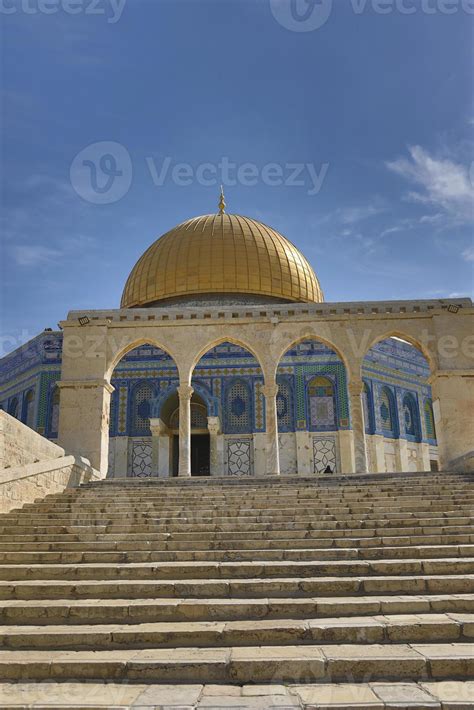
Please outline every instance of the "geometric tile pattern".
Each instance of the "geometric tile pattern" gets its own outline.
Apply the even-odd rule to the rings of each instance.
[[[131,455],[131,466],[130,468],[132,476],[141,478],[150,477],[152,474],[152,447],[150,443],[138,440],[134,440],[133,443]]]
[[[227,440],[227,449],[226,453],[227,465],[227,474],[233,476],[251,476],[253,472],[252,440],[249,438],[231,439]]]
[[[335,473],[337,470],[336,443],[334,436],[325,438],[321,437],[313,437],[313,470],[315,474],[330,473]]]

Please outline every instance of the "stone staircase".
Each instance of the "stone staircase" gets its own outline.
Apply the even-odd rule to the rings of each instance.
[[[343,708],[474,708],[474,475],[432,473],[341,477],[261,479],[113,480],[90,484],[49,497],[0,517],[0,707],[140,707]]]

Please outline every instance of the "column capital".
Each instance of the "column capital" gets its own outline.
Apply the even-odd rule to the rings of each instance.
[[[149,419],[150,425],[150,429],[153,436],[158,436],[168,434],[169,432],[168,428],[162,420],[161,418],[153,418],[153,417]]]
[[[216,435],[220,433],[220,420],[218,416],[209,416],[207,419],[208,425],[208,429],[210,433],[211,434]]]
[[[362,379],[352,379],[348,384],[348,391],[351,396],[357,396],[362,394],[363,390],[364,384]]]
[[[191,399],[192,395],[194,391],[193,387],[190,385],[184,384],[177,386],[177,390],[178,394],[180,400],[184,400],[185,401]]]
[[[274,383],[276,384],[265,384],[261,386],[260,390],[265,397],[266,398],[272,398],[277,396],[279,387],[278,388],[278,384]]]

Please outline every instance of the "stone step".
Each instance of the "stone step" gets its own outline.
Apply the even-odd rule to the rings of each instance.
[[[136,624],[140,623],[251,620],[324,619],[334,617],[342,619],[362,616],[438,614],[474,614],[474,598],[474,594],[394,595],[331,597],[282,598],[277,596],[273,598],[199,598],[120,599],[94,598],[4,600],[0,609],[0,625],[40,625],[47,632],[46,624],[74,625],[107,624]]]
[[[84,500],[66,505],[61,500],[54,504],[41,502],[9,512],[10,517],[39,513],[43,514],[76,513],[79,508],[87,513],[105,512],[118,513],[135,511],[161,511],[167,514],[191,513],[195,509],[201,514],[208,513],[226,515],[252,513],[256,511],[268,511],[275,514],[287,510],[294,513],[304,509],[310,513],[327,512],[341,513],[353,511],[379,512],[403,510],[425,510],[426,506],[439,509],[471,504],[474,496],[471,491],[465,491],[456,496],[451,495],[432,497],[427,501],[426,496],[410,497],[365,498],[359,502],[331,497],[326,500],[318,499],[292,499],[286,497],[277,503],[268,498],[258,501],[240,499],[231,504],[225,501],[206,502],[202,501],[169,503],[159,498],[155,500],[150,498],[134,501],[132,506],[131,500],[119,501],[96,501],[89,504]]]
[[[0,564],[44,564],[123,563],[205,561],[209,562],[274,560],[283,561],[309,560],[313,561],[332,560],[359,560],[382,559],[389,561],[404,559],[438,559],[464,557],[474,557],[474,545],[462,545],[426,546],[347,548],[271,549],[237,550],[209,550],[169,551],[158,549],[157,543],[101,543],[89,544],[77,543],[51,544],[31,543],[27,545],[21,545],[21,550],[12,546],[12,551],[0,552]],[[42,550],[47,546],[56,551]]]
[[[369,577],[398,576],[402,577],[413,576],[465,575],[474,577],[474,558],[447,558],[443,559],[415,560],[411,559],[393,560],[353,561],[271,561],[201,562],[126,563],[122,564],[111,563],[53,564],[28,565],[16,564],[0,566],[0,580],[5,581],[40,580],[80,580],[135,580],[220,580],[270,578],[296,578],[302,581],[308,578],[331,577],[339,577],[344,578],[358,576]]]
[[[79,708],[117,710],[126,708],[180,710],[222,710],[227,707],[242,710],[352,710],[408,710],[472,710],[472,699],[474,695],[474,681],[423,681],[417,682],[404,680],[364,683],[327,684],[323,683],[269,684],[230,685],[224,684],[191,684],[181,685],[171,684],[103,682],[76,683],[72,682],[24,682],[0,684],[0,707],[24,710],[35,708],[54,708],[60,710]]]
[[[244,529],[250,531],[257,531],[269,529],[341,529],[354,527],[360,528],[403,526],[435,526],[445,524],[469,525],[474,522],[471,507],[468,514],[459,511],[455,514],[432,515],[426,514],[422,515],[412,514],[408,516],[399,513],[392,516],[377,516],[357,515],[340,517],[334,516],[318,516],[266,516],[259,519],[239,518],[219,518],[215,519],[192,516],[177,518],[165,518],[161,516],[124,516],[113,518],[103,518],[99,516],[90,520],[82,517],[58,518],[36,518],[20,521],[8,520],[8,525],[4,524],[0,531],[15,529],[21,530],[34,530],[60,527],[106,527],[107,529],[121,525],[126,521],[127,527],[146,526],[153,527],[165,525],[168,531],[185,531],[191,528],[201,531]]]
[[[367,500],[359,502],[337,501],[333,498],[327,501],[284,500],[277,504],[268,500],[258,503],[241,500],[234,505],[217,502],[213,505],[195,501],[194,505],[181,503],[173,505],[167,504],[163,501],[154,502],[149,500],[124,503],[106,504],[98,502],[88,505],[82,502],[66,506],[58,502],[55,506],[39,503],[30,508],[15,509],[6,514],[5,518],[23,518],[37,515],[48,516],[67,515],[81,513],[88,515],[95,515],[103,513],[111,515],[121,515],[129,513],[142,514],[160,513],[172,516],[193,514],[195,510],[201,515],[206,515],[228,517],[234,514],[240,516],[266,514],[297,514],[301,511],[313,515],[327,515],[332,513],[338,515],[361,512],[387,514],[400,512],[429,512],[433,510],[455,510],[472,505],[473,495],[466,492],[456,497],[446,497],[439,499],[398,500],[390,498],[382,500]]]
[[[10,536],[5,544],[13,544],[32,545],[37,543],[52,545],[66,539],[75,544],[99,544],[103,542],[110,544],[127,545],[127,549],[136,542],[153,544],[155,549],[174,552],[194,550],[203,551],[214,550],[231,552],[242,550],[287,550],[291,549],[308,550],[331,546],[340,549],[354,547],[367,548],[383,546],[388,547],[414,545],[418,546],[449,545],[469,545],[474,543],[474,535],[451,533],[416,535],[381,535],[359,537],[355,536],[312,537],[312,535],[301,539],[295,539],[290,536],[272,539],[264,538],[256,539],[221,540],[217,537],[212,540],[182,539],[178,541],[165,533],[133,533],[124,533],[117,535],[90,533],[82,532],[81,534],[57,535],[34,535]]]
[[[348,527],[321,528],[321,527],[299,529],[290,527],[286,528],[268,525],[267,529],[246,532],[244,525],[242,529],[225,529],[201,530],[190,527],[186,529],[171,530],[165,525],[133,525],[95,526],[92,530],[91,526],[58,526],[22,528],[9,528],[0,533],[0,542],[10,542],[11,538],[25,542],[32,538],[55,535],[63,536],[84,533],[88,535],[92,534],[114,536],[140,534],[147,535],[162,534],[177,541],[181,540],[240,540],[251,539],[258,535],[259,539],[275,539],[282,538],[303,539],[328,537],[339,538],[346,537],[401,536],[459,534],[474,535],[474,524],[458,525],[444,520],[442,524],[399,527],[384,526],[374,527],[362,526],[358,528]]]
[[[474,477],[445,474],[412,474],[295,480],[106,481],[56,494],[0,518],[0,681],[120,681],[125,690],[137,683],[188,684],[234,684],[227,697],[240,699],[244,684],[302,683],[308,699],[315,685],[337,694],[365,680],[364,697],[379,683],[418,681],[417,693],[424,693],[419,683],[472,678],[474,665]],[[284,689],[285,697],[303,708],[303,696]],[[216,688],[217,707],[233,707]]]
[[[108,625],[100,624],[75,626],[71,625],[26,626],[0,626],[0,646],[5,649],[54,650],[66,649],[75,650],[96,650],[195,647],[268,646],[319,644],[423,643],[472,641],[474,637],[474,614],[419,614],[413,615],[373,616],[303,620],[202,621],[198,622],[182,621]]]
[[[237,683],[300,682],[302,678],[316,682],[348,682],[372,680],[421,680],[466,679],[474,675],[474,643],[422,644],[374,644],[362,644],[193,648],[93,651],[16,651],[0,650],[0,680],[5,681],[36,681],[49,679],[82,681],[113,680],[173,683]]]
[[[232,597],[236,598],[288,596],[295,597],[322,595],[346,596],[357,594],[440,594],[474,593],[474,575],[425,575],[354,577],[325,577],[249,579],[205,579],[125,580],[58,580],[0,581],[0,599],[24,599],[109,598],[204,597]]]

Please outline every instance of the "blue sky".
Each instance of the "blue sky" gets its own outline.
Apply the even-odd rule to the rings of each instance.
[[[472,19],[467,0],[382,0],[320,0],[312,5],[299,0],[223,0],[93,0],[16,0],[2,0],[2,241],[2,349],[6,352],[46,327],[55,327],[70,309],[117,308],[126,277],[139,256],[155,238],[185,218],[216,211],[220,179],[224,178],[228,210],[261,219],[286,235],[310,259],[329,301],[472,296],[474,259],[472,204]],[[223,176],[222,162],[233,166]]]

